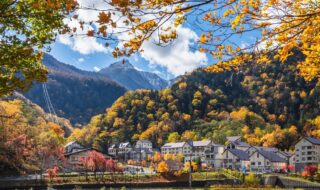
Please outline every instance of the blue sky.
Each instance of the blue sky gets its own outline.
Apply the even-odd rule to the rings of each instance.
[[[190,47],[196,47],[197,45],[196,41],[201,33],[201,31],[194,27],[193,24],[194,18],[191,16],[183,25],[178,27],[177,30],[178,38],[171,45],[164,47],[157,46],[151,40],[143,44],[144,53],[134,55],[127,59],[138,69],[155,73],[165,79],[169,79],[193,70],[199,67],[203,67],[215,63],[216,61],[212,59],[210,55],[202,53]],[[108,66],[112,63],[120,60],[112,57],[110,50],[103,46],[104,42],[97,39],[84,36],[79,37],[79,36],[70,38],[68,35],[58,36],[57,41],[52,45],[50,54],[60,61],[77,67],[84,70],[95,71]],[[240,45],[243,45],[255,39],[257,33],[253,33],[249,35],[239,36],[232,39],[236,42]],[[91,12],[87,10],[81,10],[77,13],[81,19],[88,21],[96,19],[98,12]],[[93,5],[96,7],[106,5],[100,0],[78,0],[80,5],[87,6]],[[74,22],[69,19],[65,21],[74,27],[79,27],[77,22]],[[207,30],[209,26],[205,26]]]

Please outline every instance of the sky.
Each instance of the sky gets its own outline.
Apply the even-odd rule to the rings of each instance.
[[[196,29],[193,24],[193,19],[195,18],[190,17],[187,22],[177,28],[178,38],[173,43],[168,46],[162,47],[155,45],[151,40],[144,43],[142,47],[144,51],[141,53],[133,55],[127,59],[132,63],[137,70],[142,70],[152,72],[157,74],[164,79],[171,79],[180,75],[182,75],[195,69],[216,63],[216,61],[211,58],[211,56],[200,52],[195,47],[201,31]],[[98,71],[103,68],[107,67],[111,64],[124,58],[117,59],[113,58],[110,48],[107,48],[103,45],[105,42],[92,37],[82,36],[71,37],[68,35],[59,35],[55,43],[51,45],[51,49],[50,54],[60,61],[69,64],[73,65],[83,70]],[[98,13],[87,10],[79,10],[77,13],[80,19],[88,21],[96,19]],[[78,0],[79,4],[85,6],[93,6],[97,8],[101,7],[105,8],[105,4],[100,1],[104,0]],[[235,40],[244,45],[249,41],[254,39],[254,35],[239,36]],[[64,22],[74,27],[79,27],[79,24],[68,19]],[[89,30],[90,26],[84,29]]]

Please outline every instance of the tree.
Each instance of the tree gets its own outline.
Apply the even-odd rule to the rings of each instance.
[[[104,172],[106,169],[106,161],[105,156],[101,153],[94,150],[91,150],[87,155],[87,156],[81,158],[81,161],[83,165],[87,172],[88,171],[93,171],[96,179],[97,176],[97,171],[99,171]]]
[[[88,36],[96,37],[107,41],[106,45],[109,46],[110,42],[120,41],[122,49],[115,45],[113,55],[115,57],[132,54],[143,50],[143,43],[148,40],[152,40],[159,45],[168,45],[177,38],[177,27],[187,21],[192,23],[196,23],[195,30],[203,31],[199,38],[197,47],[201,53],[206,53],[221,61],[217,64],[206,69],[211,72],[217,72],[225,70],[238,69],[240,65],[254,60],[259,63],[269,63],[272,56],[283,62],[287,60],[294,50],[298,50],[303,53],[306,58],[297,65],[302,76],[308,81],[314,78],[319,78],[320,74],[319,60],[320,54],[318,41],[320,37],[319,32],[319,14],[320,10],[317,0],[312,0],[308,1],[302,0],[293,1],[275,0],[215,0],[197,1],[179,0],[157,1],[152,0],[140,1],[118,1],[106,2],[106,6],[100,10],[95,7],[84,7],[87,9],[99,11],[97,22],[99,25],[91,30],[87,31]],[[255,36],[256,40],[248,40],[246,46],[241,45],[242,41],[236,37],[245,35],[250,35]],[[115,39],[116,34],[128,34],[125,39],[121,36]],[[224,61],[229,56],[235,57],[230,60]],[[110,30],[110,28],[117,28],[117,30]],[[271,51],[273,55],[267,54]],[[89,26],[92,23],[88,21]],[[82,20],[79,21],[84,24]]]
[[[26,1],[22,0],[2,0],[0,8],[0,23],[1,27],[0,32],[0,60],[1,64],[0,75],[0,97],[11,93],[16,90],[26,90],[31,86],[33,81],[45,82],[47,71],[41,60],[42,58],[42,50],[56,38],[56,30],[63,32],[67,32],[67,28],[64,26],[63,19],[73,11],[77,6],[77,2],[74,0],[53,0],[49,1],[33,0]]]
[[[176,132],[173,132],[169,134],[168,138],[168,142],[176,142],[180,139],[180,135]]]
[[[55,167],[47,169],[47,171],[50,181],[51,181],[55,178],[57,177],[59,170],[59,169],[56,165]]]
[[[165,161],[161,161],[158,165],[157,170],[157,172],[161,173],[165,173],[169,171],[169,168]]]

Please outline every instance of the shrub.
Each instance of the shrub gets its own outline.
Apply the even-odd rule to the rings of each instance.
[[[255,186],[260,184],[260,180],[254,173],[250,173],[246,176],[245,177],[245,183],[246,185],[250,185]]]

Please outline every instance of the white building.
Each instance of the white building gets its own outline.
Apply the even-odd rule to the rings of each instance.
[[[224,168],[235,169],[240,170],[245,167],[245,168],[249,168],[250,164],[249,156],[248,153],[242,150],[236,149],[225,149],[225,150],[222,155],[223,155],[223,160],[222,167]]]
[[[275,171],[279,171],[287,164],[287,160],[279,156],[276,152],[272,151],[266,151],[262,149],[257,149],[257,150],[253,152],[250,156],[250,170],[253,171],[263,172],[267,171],[271,172]]]
[[[135,147],[137,149],[150,149],[151,151],[152,147],[152,142],[148,140],[140,140],[136,142]]]
[[[123,143],[118,144],[116,143],[111,145],[108,149],[108,154],[113,156],[117,158],[127,160],[129,157],[129,153],[132,149],[132,147],[130,143],[128,142]]]
[[[222,154],[224,150],[224,146],[216,144],[213,141],[209,140],[204,140],[202,141],[178,142],[176,143],[167,143],[163,146],[161,148],[161,152],[163,155],[166,154],[180,154],[184,156],[184,158],[185,162],[191,160],[189,159],[194,160],[200,159],[201,163],[204,163],[210,166],[217,167],[221,167],[222,159],[223,161]]]
[[[161,154],[181,154],[185,156],[183,157],[189,156],[192,152],[192,148],[190,144],[186,142],[177,142],[175,143],[168,143],[164,144],[161,148]]]
[[[305,166],[308,165],[316,165],[320,164],[320,140],[310,137],[304,137],[297,142],[295,146],[295,157],[294,155],[295,163],[295,168],[296,172],[300,172],[303,171]]]

